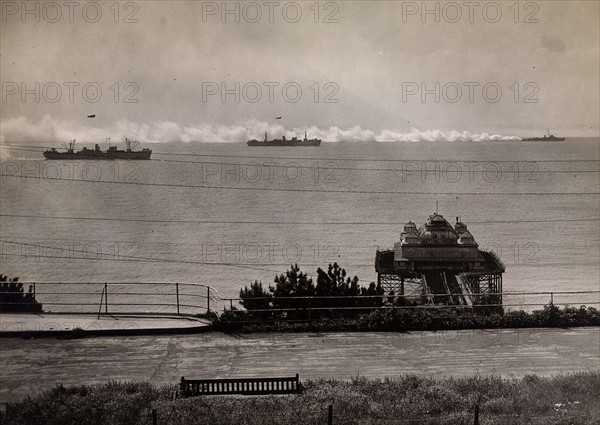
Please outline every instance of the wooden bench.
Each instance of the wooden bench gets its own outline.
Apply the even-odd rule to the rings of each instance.
[[[181,377],[180,388],[180,394],[184,397],[207,395],[219,395],[230,394],[253,395],[282,394],[291,394],[300,392],[301,387],[298,373],[293,377],[271,378],[251,378],[229,379],[214,379],[192,380]]]

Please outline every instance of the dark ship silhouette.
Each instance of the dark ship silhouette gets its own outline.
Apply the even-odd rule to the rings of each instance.
[[[525,141],[564,141],[566,137],[557,137],[551,134],[550,135],[549,128],[547,134],[542,137],[523,138],[522,140]]]
[[[126,150],[118,150],[116,146],[109,146],[108,151],[102,151],[97,143],[93,149],[84,148],[76,152],[74,151],[75,140],[69,142],[68,146],[65,145],[66,152],[59,152],[54,148],[44,151],[43,155],[46,159],[55,160],[97,160],[101,159],[110,160],[120,159],[137,160],[149,160],[151,156],[152,150],[147,148],[138,151],[134,150],[138,143],[125,139]]]
[[[320,146],[321,142],[321,139],[308,139],[305,131],[304,139],[298,139],[296,136],[291,139],[286,139],[285,135],[280,139],[268,140],[267,136],[267,132],[265,130],[265,136],[263,142],[255,139],[249,140],[247,143],[248,146]]]

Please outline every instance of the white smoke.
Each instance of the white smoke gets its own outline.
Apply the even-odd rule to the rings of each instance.
[[[480,142],[487,141],[501,141],[522,140],[517,136],[505,136],[498,134],[490,134],[485,132],[481,133],[472,133],[468,131],[459,131],[453,130],[448,132],[444,132],[440,130],[428,130],[422,131],[413,128],[409,133],[401,133],[385,130],[380,133],[377,140],[382,142],[387,141],[391,142],[396,141],[417,142],[422,141],[447,141],[451,142],[468,141]]]
[[[240,143],[254,138],[262,140],[267,130],[269,137],[303,137],[306,130],[309,138],[319,138],[326,142],[410,142],[433,141],[471,141],[475,142],[488,141],[520,140],[518,137],[484,133],[473,133],[466,131],[419,130],[414,128],[409,132],[400,132],[385,130],[378,133],[356,126],[345,129],[334,126],[327,129],[320,129],[316,127],[287,129],[278,124],[271,124],[252,119],[229,125],[217,125],[206,123],[193,126],[183,126],[171,121],[162,121],[150,124],[121,120],[105,128],[83,125],[63,120],[57,120],[48,115],[35,123],[24,116],[7,119],[0,128],[0,143],[50,143],[65,142],[73,139],[85,143],[99,143],[110,137],[113,142],[119,142],[127,138],[146,143],[181,142],[218,143],[235,142]]]

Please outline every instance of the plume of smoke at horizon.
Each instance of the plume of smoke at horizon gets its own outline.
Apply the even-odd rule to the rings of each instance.
[[[309,138],[318,138],[326,142],[393,142],[470,141],[476,142],[489,141],[520,140],[518,137],[465,131],[418,130],[414,128],[409,132],[398,132],[391,130],[383,130],[378,133],[358,126],[345,129],[334,126],[327,129],[321,129],[317,127],[286,129],[280,124],[271,124],[251,119],[228,125],[218,125],[207,123],[191,126],[183,126],[171,121],[163,121],[150,124],[121,120],[105,128],[90,126],[62,120],[55,120],[48,115],[35,123],[24,116],[9,119],[4,122],[0,130],[0,143],[50,143],[65,142],[73,139],[83,143],[98,143],[110,138],[114,142],[122,142],[126,137],[145,143],[167,143],[171,142],[194,143],[243,143],[250,139],[263,140],[265,130],[270,138],[286,136],[303,138],[305,130]]]

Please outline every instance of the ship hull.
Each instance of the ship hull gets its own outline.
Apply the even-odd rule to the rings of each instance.
[[[260,141],[248,141],[247,144],[249,146],[274,147],[274,146],[278,147],[297,146],[320,146],[321,142],[320,140],[301,140],[297,141],[266,141],[268,142]]]
[[[524,141],[551,141],[549,142],[556,141],[565,141],[565,138],[563,137],[556,137],[552,138],[525,138],[521,140]]]
[[[45,151],[43,154],[46,159],[53,160],[117,160],[121,159],[126,160],[149,160],[152,152],[151,150],[145,151],[133,152],[119,151],[107,152],[88,150],[90,151],[71,152]]]

